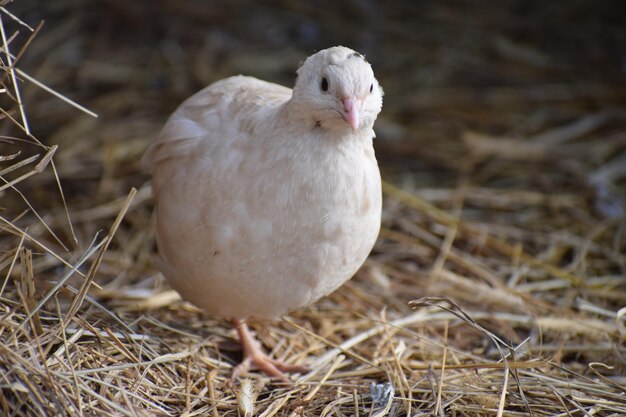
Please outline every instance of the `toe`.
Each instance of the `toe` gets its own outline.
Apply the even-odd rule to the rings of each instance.
[[[274,366],[278,369],[283,372],[290,373],[299,373],[303,374],[311,371],[307,367],[299,365],[292,364],[288,364],[278,360],[268,358]]]
[[[304,373],[308,372],[308,368],[298,365],[287,364],[281,361],[270,358],[269,356],[263,353],[255,353],[255,354],[248,356],[238,365],[233,369],[232,378],[234,380],[246,373],[251,369],[257,369],[269,376],[283,382],[291,382],[285,373]]]
[[[252,358],[252,363],[261,371],[267,375],[271,377],[275,378],[284,382],[290,382],[289,378],[282,371],[288,372],[281,368],[275,361],[270,358],[266,356],[257,356]]]
[[[242,375],[247,373],[250,369],[252,364],[252,361],[250,357],[246,357],[243,361],[233,368],[231,378],[233,381],[237,379]]]

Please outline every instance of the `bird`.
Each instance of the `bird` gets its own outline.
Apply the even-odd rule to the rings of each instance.
[[[143,157],[142,163],[151,173],[156,215],[156,239],[159,255],[156,263],[168,282],[183,298],[213,317],[230,320],[238,335],[244,358],[231,372],[234,379],[256,368],[272,378],[287,380],[285,373],[303,373],[307,367],[282,362],[270,357],[248,329],[248,320],[280,317],[295,309],[308,305],[331,293],[354,275],[370,254],[380,230],[382,203],[381,178],[373,147],[374,123],[382,108],[383,90],[374,75],[371,65],[362,54],[342,45],[312,53],[299,67],[293,89],[248,76],[238,75],[216,81],[183,102],[172,114]]]

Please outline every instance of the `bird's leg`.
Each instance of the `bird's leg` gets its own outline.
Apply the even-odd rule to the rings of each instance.
[[[232,323],[238,334],[243,351],[243,361],[233,369],[232,378],[235,379],[246,372],[253,367],[257,368],[269,376],[289,383],[289,380],[284,373],[303,373],[309,371],[305,367],[297,365],[292,365],[270,358],[262,349],[259,342],[251,335],[247,325],[244,321],[237,319],[233,319]]]

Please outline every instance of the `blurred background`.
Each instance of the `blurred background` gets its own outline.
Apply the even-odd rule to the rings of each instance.
[[[131,186],[141,190],[123,226],[101,273],[115,279],[137,279],[150,269],[153,252],[150,193],[137,162],[170,113],[187,97],[217,79],[240,73],[291,86],[299,63],[314,51],[341,43],[365,54],[386,92],[384,108],[376,125],[376,148],[384,178],[444,208],[534,250],[547,250],[563,230],[585,237],[599,221],[622,232],[611,241],[612,260],[603,272],[623,273],[623,223],[618,220],[623,214],[626,167],[626,29],[626,9],[620,2],[608,0],[553,2],[519,0],[489,1],[245,1],[127,1],[4,1],[11,11],[33,27],[46,22],[19,61],[19,66],[43,83],[96,112],[99,118],[90,117],[26,81],[22,92],[33,134],[47,145],[60,145],[55,161],[75,230],[70,229],[51,169],[20,186],[30,205],[53,226],[59,240],[42,231],[42,239],[57,248],[84,249],[98,230],[107,228]],[[8,219],[18,215],[17,225],[43,230],[18,194],[6,190],[2,201]],[[588,267],[575,262],[576,244],[557,238],[565,247],[554,262],[574,269]],[[18,23],[5,18],[8,32],[22,31],[11,46],[14,52],[27,43],[28,35]],[[20,144],[21,158],[41,150],[27,141]],[[412,267],[429,272],[433,253]],[[0,125],[4,135],[21,135],[11,123]],[[386,223],[393,228],[393,210],[387,212]],[[12,144],[1,144],[10,154]],[[526,236],[535,231],[541,238]],[[505,229],[514,224],[521,230]]]
[[[107,228],[131,186],[141,190],[120,232],[120,256],[110,256],[112,277],[135,279],[150,267],[154,249],[150,224],[151,208],[147,177],[137,164],[169,114],[187,97],[215,80],[240,73],[291,86],[299,63],[314,51],[341,43],[365,54],[385,90],[384,109],[377,122],[375,146],[384,177],[444,209],[454,209],[462,217],[521,240],[521,232],[502,231],[508,225],[520,225],[526,232],[557,233],[574,226],[573,233],[584,235],[600,221],[614,222],[623,215],[626,168],[626,10],[620,2],[608,0],[553,2],[519,0],[489,1],[245,1],[131,1],[31,0],[6,3],[6,7],[33,27],[45,22],[19,61],[19,67],[43,83],[99,114],[94,119],[26,81],[21,89],[32,132],[46,145],[60,145],[54,159],[75,230],[70,228],[53,172],[49,169],[20,186],[32,208],[40,212],[67,248],[85,249],[97,231]],[[10,218],[21,214],[19,225],[42,230],[23,200],[7,190],[2,202]],[[12,43],[13,52],[27,44],[29,34],[16,22],[6,18],[7,32],[23,31]],[[549,240],[528,239],[521,244],[542,250],[551,246]],[[27,141],[20,144],[21,158],[41,150]],[[4,135],[21,135],[12,123],[0,125]],[[576,251],[570,248],[557,261],[569,266]],[[426,257],[415,267],[428,272],[433,260]],[[41,238],[58,248],[60,243],[44,232]],[[623,261],[609,270],[622,271]],[[0,144],[9,154],[12,145]],[[391,228],[393,214],[386,214]]]
[[[124,387],[145,397],[139,408],[155,399],[174,416],[192,408],[185,390],[190,379],[200,408],[210,387],[206,364],[219,370],[215,392],[225,410],[234,399],[226,365],[237,362],[239,353],[223,321],[208,319],[173,296],[156,270],[149,177],[139,169],[139,160],[168,117],[183,100],[211,82],[238,73],[292,86],[298,64],[315,51],[335,45],[346,45],[366,55],[387,95],[376,125],[375,149],[386,181],[381,237],[361,273],[328,298],[290,315],[294,322],[281,321],[254,329],[268,350],[309,363],[335,346],[386,321],[413,317],[407,302],[426,296],[449,297],[484,327],[439,314],[439,309],[423,309],[426,318],[353,346],[349,355],[337,381],[348,381],[343,394],[351,396],[355,385],[365,397],[371,378],[404,387],[403,407],[434,408],[436,387],[433,364],[445,362],[448,347],[462,367],[446,370],[443,401],[461,411],[479,409],[492,416],[507,383],[499,369],[471,368],[478,363],[500,360],[492,334],[512,344],[526,360],[541,359],[546,366],[520,371],[526,383],[508,388],[511,407],[525,415],[533,401],[535,413],[583,412],[582,404],[566,411],[575,393],[587,390],[589,404],[604,395],[586,414],[623,415],[623,407],[596,414],[599,408],[622,404],[625,369],[626,241],[626,8],[623,1],[457,0],[356,1],[148,0],[0,0],[2,22],[19,70],[98,114],[96,119],[62,101],[20,75],[21,92],[33,138],[8,120],[21,120],[6,67],[0,97],[0,177],[16,186],[0,185],[0,276],[7,276],[0,286],[0,366],[13,403],[30,412],[44,402],[25,407],[22,402],[45,395],[50,416],[58,414],[59,399],[80,405],[56,394],[57,386],[74,393],[62,363],[49,367],[61,333],[74,334],[79,342],[64,346],[84,369],[132,363],[114,391],[85,378],[84,384],[118,404]],[[62,286],[54,286],[94,243],[100,242],[122,208],[132,186],[139,189],[111,244],[96,264],[95,287],[75,275]],[[158,360],[173,352],[185,352],[192,346],[198,350],[178,361],[136,368],[133,357]],[[41,308],[40,337],[33,337],[26,316],[45,294],[53,297]],[[320,413],[341,390],[332,383],[322,389],[309,406]],[[27,178],[44,153],[59,144],[51,165]],[[47,388],[27,397],[23,383],[35,375]],[[45,22],[31,43],[31,31],[7,14],[6,9],[34,28]],[[119,331],[124,351],[111,344],[109,330]],[[84,404],[109,406],[88,392]],[[612,365],[599,371],[588,366],[593,360]],[[352,415],[355,398],[344,403],[344,415]],[[289,407],[301,407],[299,391]],[[142,342],[122,337],[128,331]],[[36,357],[43,342],[48,350]]]
[[[340,44],[365,53],[385,90],[384,110],[377,125],[377,152],[388,176],[410,172],[421,187],[445,187],[458,178],[453,173],[466,162],[468,151],[467,132],[511,139],[528,138],[603,111],[609,120],[590,130],[598,141],[611,136],[617,130],[623,133],[623,113],[614,111],[626,101],[626,8],[617,0],[578,0],[555,2],[517,0],[491,1],[438,1],[418,0],[396,1],[213,1],[29,0],[10,3],[11,10],[33,26],[44,20],[44,27],[21,60],[21,66],[36,78],[99,114],[95,120],[71,108],[34,86],[25,86],[25,97],[35,134],[47,144],[61,144],[65,151],[59,157],[73,160],[60,170],[72,198],[106,192],[124,195],[130,185],[141,186],[135,164],[166,118],[183,99],[215,80],[240,73],[291,86],[299,63],[314,51]],[[528,177],[545,169],[568,170],[560,167],[560,158],[571,156],[591,170],[606,161],[607,155],[557,155],[548,151],[526,160]],[[560,186],[579,186],[570,169]],[[509,159],[525,158],[510,149]]]

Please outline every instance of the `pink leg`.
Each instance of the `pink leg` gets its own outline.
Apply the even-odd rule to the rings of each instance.
[[[289,383],[289,380],[283,372],[292,373],[303,373],[309,371],[305,367],[297,365],[292,365],[270,358],[262,349],[259,342],[254,339],[244,321],[237,319],[233,319],[232,323],[238,334],[243,350],[243,361],[233,369],[232,378],[234,379],[247,372],[254,367],[260,370],[267,375],[281,380]]]

